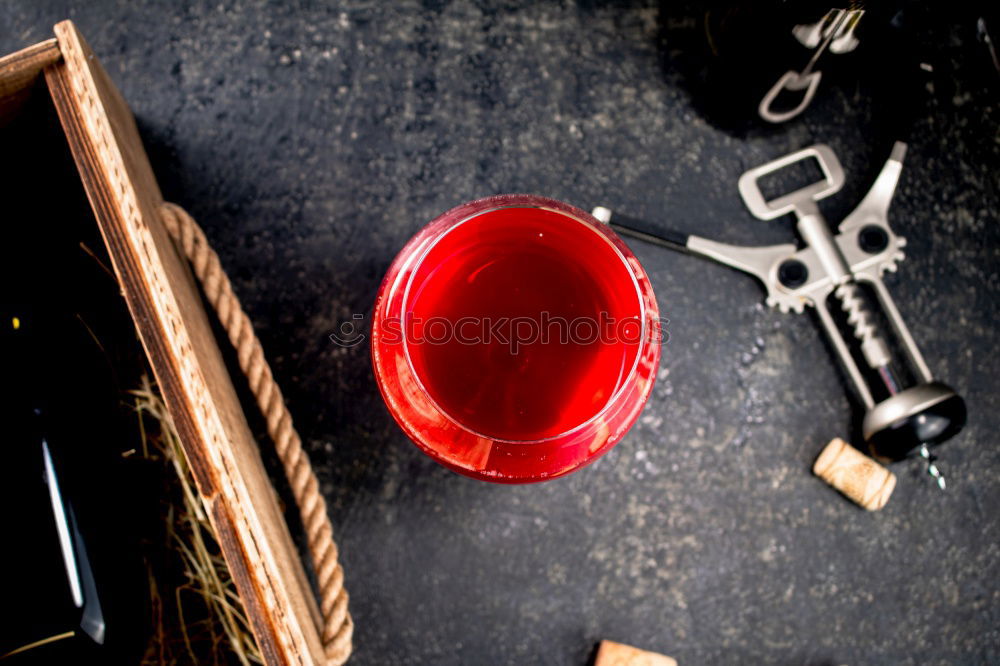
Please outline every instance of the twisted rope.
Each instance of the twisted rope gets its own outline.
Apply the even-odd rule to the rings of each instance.
[[[243,310],[217,255],[209,244],[203,231],[186,211],[178,205],[165,202],[159,210],[165,227],[186,256],[202,286],[204,294],[213,307],[237,354],[239,366],[245,375],[260,410],[266,419],[268,432],[274,443],[300,512],[307,538],[309,551],[318,584],[320,607],[323,618],[322,640],[328,662],[342,665],[350,655],[352,648],[353,621],[348,612],[348,595],[343,584],[343,570],[340,564],[325,500],[319,490],[317,478],[303,449],[300,437],[294,428],[290,414],[248,317]]]

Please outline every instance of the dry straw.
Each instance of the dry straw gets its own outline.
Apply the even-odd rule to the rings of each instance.
[[[153,634],[141,664],[163,664],[196,663],[200,664],[263,663],[250,629],[247,618],[197,491],[175,428],[165,405],[148,378],[144,375],[141,388],[132,392],[139,417],[142,457],[162,464],[165,487],[162,495],[165,513],[163,545],[167,551],[167,560],[179,566],[182,576],[175,582],[157,577],[149,565],[149,587],[152,611]]]

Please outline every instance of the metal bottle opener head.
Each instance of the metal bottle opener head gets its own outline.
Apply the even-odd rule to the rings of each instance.
[[[843,187],[845,180],[844,172],[834,152],[826,144],[818,144],[781,157],[766,164],[748,170],[739,178],[738,185],[739,191],[746,206],[755,217],[764,220],[770,220],[800,210],[803,214],[814,208],[811,204],[838,192]],[[772,174],[800,161],[812,158],[816,159],[825,179],[767,202],[757,183],[760,178]]]

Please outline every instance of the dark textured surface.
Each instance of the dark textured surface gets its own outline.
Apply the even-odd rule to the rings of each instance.
[[[521,3],[491,9],[469,3],[220,4],[23,2],[0,4],[0,53],[50,37],[52,23],[68,16],[76,21],[135,110],[166,196],[186,206],[204,225],[260,333],[330,502],[357,625],[355,663],[586,663],[597,639],[610,638],[677,656],[681,663],[884,664],[997,663],[1000,659],[1000,481],[997,321],[1000,294],[998,90],[967,27],[945,34],[939,57],[954,67],[916,124],[891,221],[909,239],[908,258],[888,283],[935,373],[965,393],[971,416],[967,430],[941,450],[951,486],[943,495],[922,477],[917,463],[898,464],[899,485],[887,509],[871,515],[846,502],[808,472],[826,440],[850,433],[851,407],[838,372],[810,316],[783,315],[763,307],[761,289],[751,278],[705,262],[633,242],[670,321],[670,338],[652,398],[639,424],[611,453],[581,473],[548,484],[504,488],[457,477],[420,455],[393,424],[374,387],[366,347],[338,348],[326,336],[353,313],[369,313],[381,275],[401,245],[426,221],[463,200],[501,192],[532,191],[588,208],[601,203],[684,230],[736,243],[775,243],[791,237],[791,224],[753,221],[738,198],[735,179],[748,167],[820,140],[832,145],[846,168],[849,183],[826,209],[834,220],[848,211],[868,186],[890,137],[871,135],[876,106],[861,88],[828,88],[801,122],[741,138],[717,130],[699,115],[677,69],[669,29],[693,29],[694,23],[641,3],[568,5]]]

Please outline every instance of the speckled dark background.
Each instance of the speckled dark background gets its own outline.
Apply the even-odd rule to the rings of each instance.
[[[806,116],[775,131],[724,132],[703,118],[674,59],[673,34],[695,31],[698,10],[668,11],[648,3],[324,3],[24,2],[0,3],[0,53],[47,38],[55,21],[75,19],[134,109],[166,196],[186,206],[204,225],[260,333],[328,497],[351,596],[357,664],[585,664],[602,637],[675,655],[681,663],[880,664],[997,663],[1000,659],[1000,411],[996,325],[1000,300],[998,82],[970,25],[942,29],[938,83],[914,128],[891,222],[910,242],[900,272],[887,280],[932,369],[967,397],[971,419],[966,431],[940,450],[950,490],[938,493],[915,462],[894,467],[901,480],[888,507],[874,515],[861,511],[809,474],[811,463],[828,438],[850,434],[851,406],[841,377],[810,316],[783,315],[762,306],[762,290],[751,278],[700,260],[632,242],[652,280],[671,333],[654,393],[639,423],[613,452],[578,474],[539,486],[503,487],[467,480],[435,465],[406,440],[384,409],[370,373],[367,347],[338,348],[327,337],[353,313],[369,313],[381,276],[398,249],[424,222],[460,202],[493,193],[531,191],[589,208],[602,203],[680,229],[735,243],[773,243],[792,237],[791,223],[754,221],[740,202],[735,181],[744,169],[820,140],[831,144],[845,165],[849,184],[825,209],[835,221],[861,198],[892,140],[874,120],[880,106],[862,86],[827,86]]]

